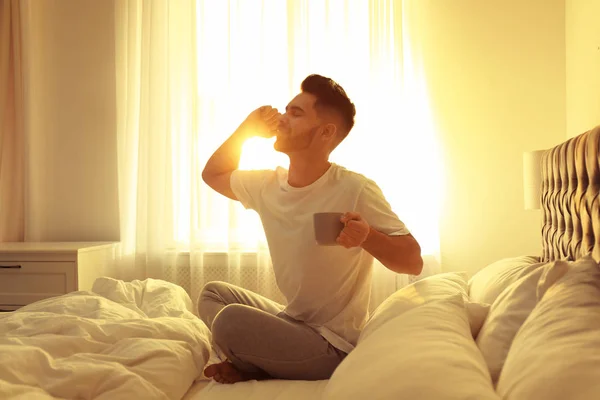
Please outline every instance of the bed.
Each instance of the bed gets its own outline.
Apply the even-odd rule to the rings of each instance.
[[[600,126],[546,151],[542,159],[542,255],[505,258],[484,267],[472,277],[460,272],[440,273],[413,283],[392,294],[375,310],[362,332],[355,350],[342,362],[329,380],[311,382],[275,380],[222,385],[203,378],[203,367],[220,359],[210,344],[210,332],[194,314],[190,298],[179,286],[156,280],[124,282],[109,278],[98,278],[91,292],[78,292],[40,301],[0,317],[0,399],[49,399],[72,398],[107,399],[134,398],[199,400],[222,399],[292,400],[299,399],[438,399],[585,400],[598,398],[600,387],[600,210],[598,195],[600,186]]]

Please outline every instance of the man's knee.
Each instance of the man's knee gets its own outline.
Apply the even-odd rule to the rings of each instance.
[[[231,304],[224,307],[217,315],[214,319],[212,326],[213,341],[221,346],[225,345],[227,347],[231,346],[232,342],[238,338],[244,337],[243,329],[247,328],[247,318],[249,313],[252,313],[253,309],[249,306],[238,304]]]
[[[206,283],[203,288],[201,292],[201,294],[206,292],[207,293],[221,294],[223,291],[228,290],[228,289],[234,285],[232,285],[226,282],[220,281],[211,281],[207,283]]]
[[[223,297],[223,293],[229,288],[230,284],[224,282],[218,281],[212,281],[205,284],[200,293],[198,301],[198,307],[200,308],[202,304],[208,301],[212,302],[219,301]]]
[[[218,281],[211,281],[204,286],[200,293],[197,304],[197,309],[198,315],[206,324],[214,318],[212,314],[215,308],[209,305],[216,303],[220,303],[222,299],[222,293],[227,289],[228,285],[227,283]]]

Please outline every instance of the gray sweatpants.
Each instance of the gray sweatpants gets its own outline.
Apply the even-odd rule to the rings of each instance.
[[[283,306],[253,292],[222,282],[209,282],[203,289],[198,300],[198,314],[212,331],[213,341],[234,365],[239,371],[256,372],[264,372],[275,379],[314,380],[328,379],[347,354],[334,347],[315,330],[307,325],[288,316],[282,312]]]

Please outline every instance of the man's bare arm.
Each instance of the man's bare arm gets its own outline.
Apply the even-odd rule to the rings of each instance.
[[[202,173],[202,178],[204,182],[216,191],[229,198],[237,201],[237,199],[230,186],[230,179],[232,172],[238,169],[243,145],[248,138],[255,136],[272,137],[279,123],[279,114],[276,109],[269,106],[264,106],[252,112],[236,130],[214,153],[208,161]]]
[[[418,275],[422,272],[423,262],[421,255],[421,249],[417,241],[411,234],[394,236],[388,235],[378,231],[370,226],[366,220],[357,212],[347,212],[340,219],[345,225],[337,239],[337,243],[347,248],[360,246],[383,264],[387,268],[398,273]]]
[[[420,246],[414,237],[410,234],[406,235],[390,236],[371,228],[367,238],[361,246],[368,252],[377,259],[385,266],[392,271],[399,273],[415,275],[419,275],[422,271],[423,263]]]
[[[202,173],[202,178],[205,183],[213,189],[223,195],[234,200],[238,200],[231,189],[230,182],[231,173],[238,168],[243,144],[250,136],[243,122],[238,128],[215,152],[208,161]]]

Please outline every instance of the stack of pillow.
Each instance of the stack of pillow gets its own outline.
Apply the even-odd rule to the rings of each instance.
[[[336,369],[325,390],[324,399],[432,399],[475,399],[480,400],[499,399],[493,388],[485,362],[473,339],[468,313],[465,304],[468,300],[467,276],[463,273],[443,273],[416,282],[398,291],[383,302],[375,311],[360,335],[357,346]]]
[[[498,393],[503,399],[586,400],[600,397],[600,268],[590,255],[573,262],[560,261],[541,263],[533,258],[522,257],[502,260],[487,267],[474,276],[469,283],[471,301],[491,303],[490,310],[481,329],[476,338],[476,342],[485,360]]]
[[[388,399],[392,398],[449,399],[580,400],[598,398],[600,394],[600,267],[591,257],[587,256],[575,262],[561,261],[542,263],[535,257],[520,257],[501,260],[483,269],[467,282],[467,274],[454,272],[439,274],[419,281],[396,292],[376,309],[362,332],[356,347],[335,371],[325,390],[324,399]]]

